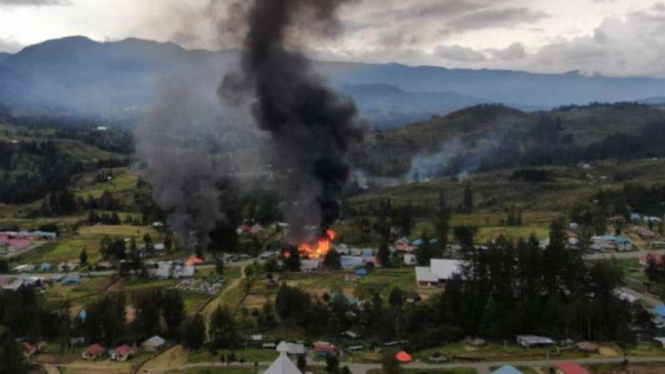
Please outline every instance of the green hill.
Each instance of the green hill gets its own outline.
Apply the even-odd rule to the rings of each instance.
[[[503,146],[517,144],[509,151],[522,152],[514,164],[527,164],[533,161],[523,157],[530,151],[544,149],[556,145],[575,148],[575,152],[584,153],[589,146],[602,144],[608,137],[617,134],[640,135],[650,123],[663,121],[663,111],[658,107],[628,103],[617,104],[562,107],[548,112],[538,112],[528,113],[500,105],[481,105],[461,110],[442,117],[435,117],[426,122],[412,124],[395,130],[370,134],[366,142],[352,151],[351,160],[358,167],[374,175],[398,177],[408,172],[413,158],[418,155],[425,157],[448,151],[453,153],[450,157],[459,156],[463,153],[481,158],[495,156],[490,154],[493,150],[500,153]],[[498,154],[499,158],[506,156]],[[580,155],[581,160],[586,156]]]

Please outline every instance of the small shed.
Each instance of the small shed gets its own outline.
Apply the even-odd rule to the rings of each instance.
[[[166,343],[164,339],[157,335],[145,341],[142,345],[143,349],[149,352],[156,352],[160,350],[164,347]]]

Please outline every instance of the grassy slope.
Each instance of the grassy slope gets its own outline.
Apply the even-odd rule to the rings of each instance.
[[[351,158],[355,165],[388,171],[408,169],[412,157],[417,154],[438,152],[445,143],[454,139],[462,141],[466,149],[473,149],[487,141],[499,139],[509,131],[523,132],[532,130],[538,123],[542,113],[526,113],[502,106],[485,106],[464,109],[442,117],[437,117],[425,122],[413,124],[380,134],[373,134],[367,138],[365,143],[353,150]],[[572,134],[577,144],[584,145],[600,141],[615,132],[636,133],[649,122],[661,118],[663,114],[661,108],[641,106],[633,108],[623,109],[608,107],[587,107],[565,111],[549,111],[550,116],[560,118],[563,129],[563,135]]]

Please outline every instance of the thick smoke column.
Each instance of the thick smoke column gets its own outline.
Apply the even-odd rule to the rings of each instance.
[[[326,86],[321,76],[314,72],[309,60],[298,48],[299,41],[319,36],[333,36],[339,29],[337,11],[342,4],[349,2],[344,0],[245,0],[232,6],[234,17],[240,9],[244,10],[244,24],[223,23],[225,38],[231,27],[234,35],[241,33],[243,37],[242,74],[226,76],[219,90],[220,98],[226,102],[238,102],[253,96],[252,113],[260,129],[271,133],[274,163],[281,171],[285,184],[282,188],[287,202],[286,215],[291,227],[291,240],[307,239],[302,227],[319,226],[321,236],[340,216],[342,192],[347,182],[350,168],[346,161],[347,150],[352,143],[361,141],[363,135],[356,123],[357,108],[348,98],[340,96]]]

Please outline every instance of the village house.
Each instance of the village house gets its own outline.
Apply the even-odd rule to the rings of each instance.
[[[419,287],[431,287],[437,284],[444,283],[449,280],[452,279],[455,274],[460,274],[462,270],[463,261],[447,259],[431,259],[429,267],[422,267],[418,266],[415,268],[416,276],[416,282]]]
[[[595,236],[591,238],[591,246],[593,250],[600,251],[628,251],[632,250],[633,244],[631,240],[623,236],[617,236],[609,234],[599,236]]]
[[[278,352],[286,351],[289,356],[305,356],[307,352],[306,348],[305,348],[304,344],[294,343],[289,343],[282,341],[275,347]]]
[[[585,368],[576,363],[561,363],[556,365],[557,367],[557,373],[560,374],[590,374],[590,372]]]
[[[300,270],[303,272],[308,273],[313,273],[317,271],[321,265],[321,261],[317,260],[302,259],[301,262]]]
[[[314,345],[314,351],[318,357],[326,357],[329,355],[336,355],[336,348],[333,344],[326,342],[315,342]]]
[[[81,279],[80,275],[76,274],[70,274],[64,279],[63,284],[69,286],[77,286],[81,284]]]
[[[631,225],[630,224],[629,229],[638,234],[640,237],[645,238],[655,238],[657,234],[653,231],[638,225]]]
[[[112,351],[111,356],[111,360],[123,362],[126,361],[132,357],[134,353],[134,349],[131,347],[127,345],[123,345],[119,347]]]
[[[12,270],[12,272],[17,273],[31,273],[35,271],[35,266],[33,265],[32,265],[25,264],[14,267]]]
[[[340,257],[340,263],[342,268],[348,270],[350,270],[358,268],[363,266],[363,258],[359,256],[350,256],[344,255]]]
[[[165,343],[166,343],[164,339],[157,335],[147,340],[142,344],[142,348],[145,350],[149,352],[157,352],[162,349],[165,345]]]
[[[82,354],[82,358],[86,360],[93,360],[101,358],[105,355],[106,351],[106,349],[102,346],[98,344],[94,344],[90,346],[89,346],[84,350]]]
[[[539,347],[547,347],[552,346],[556,343],[552,339],[545,337],[536,336],[530,335],[517,335],[516,338],[517,343],[521,345],[526,348]]]
[[[404,237],[396,241],[394,246],[396,251],[401,252],[411,252],[416,251],[417,247],[412,246],[408,237]]]

